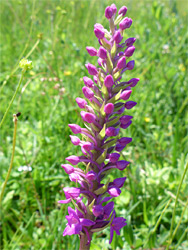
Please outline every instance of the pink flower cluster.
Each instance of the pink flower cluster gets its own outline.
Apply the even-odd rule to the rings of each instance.
[[[85,65],[91,78],[86,76],[82,78],[85,86],[82,89],[85,99],[79,97],[75,99],[81,111],[80,115],[86,127],[82,128],[76,124],[68,124],[74,135],[70,136],[72,144],[81,147],[82,155],[80,156],[73,155],[66,158],[69,164],[63,164],[62,167],[69,176],[71,181],[76,183],[78,187],[64,187],[64,191],[66,199],[58,202],[61,203],[74,203],[75,210],[68,206],[68,211],[69,215],[65,216],[68,222],[62,236],[76,234],[80,235],[80,249],[89,249],[93,233],[98,232],[109,226],[110,228],[110,244],[113,237],[113,233],[120,234],[120,229],[126,225],[125,219],[121,217],[116,217],[113,198],[118,197],[124,184],[126,177],[117,178],[110,182],[106,177],[112,170],[118,170],[123,171],[130,162],[124,160],[120,160],[120,153],[133,139],[129,137],[121,137],[119,134],[121,128],[126,129],[131,125],[133,117],[124,112],[134,107],[136,102],[128,100],[131,95],[133,86],[134,88],[140,79],[134,78],[126,81],[122,81],[122,75],[125,71],[134,69],[134,60],[128,59],[133,55],[135,48],[133,45],[136,39],[132,37],[123,41],[123,34],[132,24],[132,19],[125,16],[127,12],[127,7],[121,7],[116,18],[117,9],[114,3],[106,8],[105,12],[105,16],[109,21],[110,31],[106,30],[102,25],[98,23],[94,25],[94,33],[98,40],[100,46],[99,49],[89,46],[86,48],[90,56],[99,58],[97,67],[89,63]],[[82,134],[83,141],[75,135]]]

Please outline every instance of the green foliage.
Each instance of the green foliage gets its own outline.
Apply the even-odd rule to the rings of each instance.
[[[0,117],[2,117],[13,95],[20,77],[21,70],[17,69],[19,60],[30,53],[28,60],[33,60],[33,69],[25,73],[22,88],[15,100],[0,132],[0,161],[1,187],[6,175],[11,157],[13,124],[12,119],[12,113],[22,112],[18,122],[18,127],[16,147],[13,169],[6,188],[1,213],[0,231],[1,235],[1,247],[6,250],[41,249],[79,249],[78,236],[66,237],[62,236],[66,221],[67,205],[58,205],[57,201],[64,198],[62,188],[69,185],[69,178],[61,168],[61,163],[65,163],[65,157],[72,154],[80,154],[80,150],[70,143],[68,123],[77,123],[82,126],[78,108],[74,99],[78,96],[82,96],[81,89],[83,85],[81,79],[87,72],[84,65],[89,61],[95,65],[95,58],[90,58],[85,48],[88,44],[97,48],[97,41],[93,32],[93,26],[96,22],[103,23],[108,28],[108,22],[104,17],[105,8],[110,1],[83,0],[65,1],[48,0],[38,1],[24,0],[11,1],[1,2],[1,36],[0,111]],[[124,173],[127,177],[126,184],[121,196],[117,198],[116,209],[117,215],[127,218],[127,226],[121,232],[121,236],[115,236],[111,245],[108,245],[109,235],[109,228],[96,234],[93,239],[91,249],[141,249],[146,243],[145,249],[164,249],[168,242],[173,208],[178,186],[184,171],[184,167],[188,150],[188,114],[187,81],[186,66],[188,62],[186,48],[188,38],[186,34],[186,9],[184,1],[126,1],[114,1],[118,8],[125,4],[129,7],[127,15],[133,19],[132,28],[125,33],[124,38],[136,36],[137,40],[134,57],[136,65],[134,70],[124,75],[124,81],[134,77],[139,77],[140,81],[133,91],[131,100],[137,101],[138,105],[126,114],[134,116],[133,123],[127,131],[122,131],[122,136],[133,136],[133,141],[123,152],[121,158],[133,162]],[[170,249],[187,249],[187,229],[188,219],[186,211],[174,239]],[[188,188],[186,176],[181,188],[176,209],[174,230],[179,221],[187,199]],[[170,199],[172,199],[165,211],[156,230],[153,229]],[[18,171],[20,166],[32,166],[32,171]],[[109,174],[109,178],[120,177],[122,173],[113,171]]]

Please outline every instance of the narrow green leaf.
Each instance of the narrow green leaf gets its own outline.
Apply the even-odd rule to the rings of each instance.
[[[106,125],[105,123],[102,129],[98,135],[98,138],[101,140],[105,137]]]

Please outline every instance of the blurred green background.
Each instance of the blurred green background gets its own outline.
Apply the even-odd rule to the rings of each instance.
[[[74,123],[82,125],[75,99],[77,96],[82,97],[82,77],[88,74],[84,66],[88,61],[96,65],[96,58],[91,58],[84,47],[89,46],[99,47],[93,32],[93,27],[96,22],[101,23],[108,29],[108,22],[104,16],[105,7],[114,2],[94,0],[67,1],[45,0],[34,1],[29,0],[15,1],[3,0],[0,4],[1,17],[0,48],[0,63],[1,67],[0,80],[0,117],[2,117],[15,90],[20,77],[21,71],[17,66],[20,59],[30,53],[28,59],[33,61],[34,68],[25,74],[21,88],[0,132],[0,163],[1,185],[5,179],[11,158],[13,129],[12,114],[21,112],[18,123],[16,150],[13,168],[5,192],[1,213],[0,231],[1,237],[1,249],[15,250],[26,249],[39,250],[79,249],[78,236],[62,236],[66,221],[67,205],[58,205],[57,201],[64,198],[63,187],[70,185],[69,178],[61,167],[61,163],[65,163],[65,158],[70,155],[75,154],[81,155],[81,151],[72,145],[69,138],[70,130],[67,124]],[[123,79],[128,80],[134,77],[140,77],[140,83],[134,88],[131,100],[138,102],[137,106],[127,113],[134,116],[133,123],[126,131],[121,131],[122,135],[133,137],[133,142],[123,151],[121,159],[129,160],[132,164],[122,173],[128,177],[121,195],[116,200],[116,207],[117,215],[125,217],[129,224],[121,231],[121,235],[115,237],[111,245],[108,244],[109,236],[109,229],[95,235],[91,246],[91,250],[122,249],[165,249],[169,236],[169,232],[176,193],[184,170],[188,151],[188,119],[187,50],[188,33],[187,28],[187,15],[188,5],[187,1],[176,1],[172,0],[160,1],[120,1],[114,1],[118,9],[125,4],[128,8],[127,16],[133,18],[133,25],[124,35],[124,39],[135,36],[137,40],[135,44],[136,50],[133,57],[135,61],[135,69],[125,74]],[[185,210],[181,223],[175,235],[170,249],[188,249],[188,210]],[[174,229],[177,225],[185,207],[188,196],[188,177],[186,176],[181,188],[176,211]],[[155,231],[151,234],[163,210],[168,202],[170,203]],[[120,177],[121,173],[113,171],[113,177]],[[24,172],[23,166],[32,167]]]

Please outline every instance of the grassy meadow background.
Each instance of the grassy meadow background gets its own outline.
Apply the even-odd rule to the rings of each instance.
[[[93,32],[93,25],[97,22],[108,28],[108,22],[104,16],[105,7],[114,2],[108,1],[90,0],[66,0],[62,1],[50,0],[36,0],[8,1],[3,0],[0,4],[1,17],[0,48],[0,119],[1,119],[16,88],[22,71],[17,67],[20,59],[30,53],[28,59],[33,61],[34,68],[26,73],[19,92],[0,132],[0,187],[6,176],[11,158],[13,129],[12,114],[21,112],[18,123],[16,149],[13,168],[6,188],[1,210],[0,234],[1,242],[1,249],[10,250],[70,250],[79,248],[79,241],[77,236],[63,237],[62,234],[66,224],[67,205],[58,205],[57,201],[64,198],[63,187],[69,185],[69,178],[61,167],[61,163],[65,163],[65,158],[72,154],[82,155],[80,149],[72,145],[69,136],[71,132],[67,124],[72,123],[82,124],[75,98],[83,96],[81,89],[83,85],[82,77],[88,74],[84,65],[88,62],[96,64],[96,58],[91,58],[85,49],[87,45],[98,48],[98,43]],[[134,36],[138,39],[135,44],[136,50],[133,56],[135,60],[135,69],[124,74],[123,79],[140,78],[139,84],[134,88],[131,100],[136,101],[138,105],[126,113],[134,116],[133,123],[126,131],[122,131],[121,135],[133,137],[133,142],[122,151],[121,159],[131,160],[131,164],[123,173],[127,178],[122,194],[116,199],[116,206],[117,215],[125,217],[129,224],[122,229],[120,236],[115,236],[113,242],[109,245],[109,229],[95,235],[90,249],[97,250],[165,249],[169,238],[169,234],[176,193],[186,165],[188,149],[188,94],[187,70],[186,66],[188,62],[187,51],[188,34],[187,29],[187,16],[188,4],[186,0],[176,1],[172,0],[160,1],[129,1],[115,0],[118,9],[124,4],[128,7],[127,16],[133,18],[133,26],[125,32],[124,39]],[[177,205],[173,230],[181,222],[169,249],[188,250],[188,210],[186,204],[188,197],[188,176],[186,175],[182,184]],[[112,176],[117,178],[121,176],[120,172],[113,171]],[[22,165],[31,167],[30,171],[23,171]],[[156,224],[160,217],[160,223]]]

